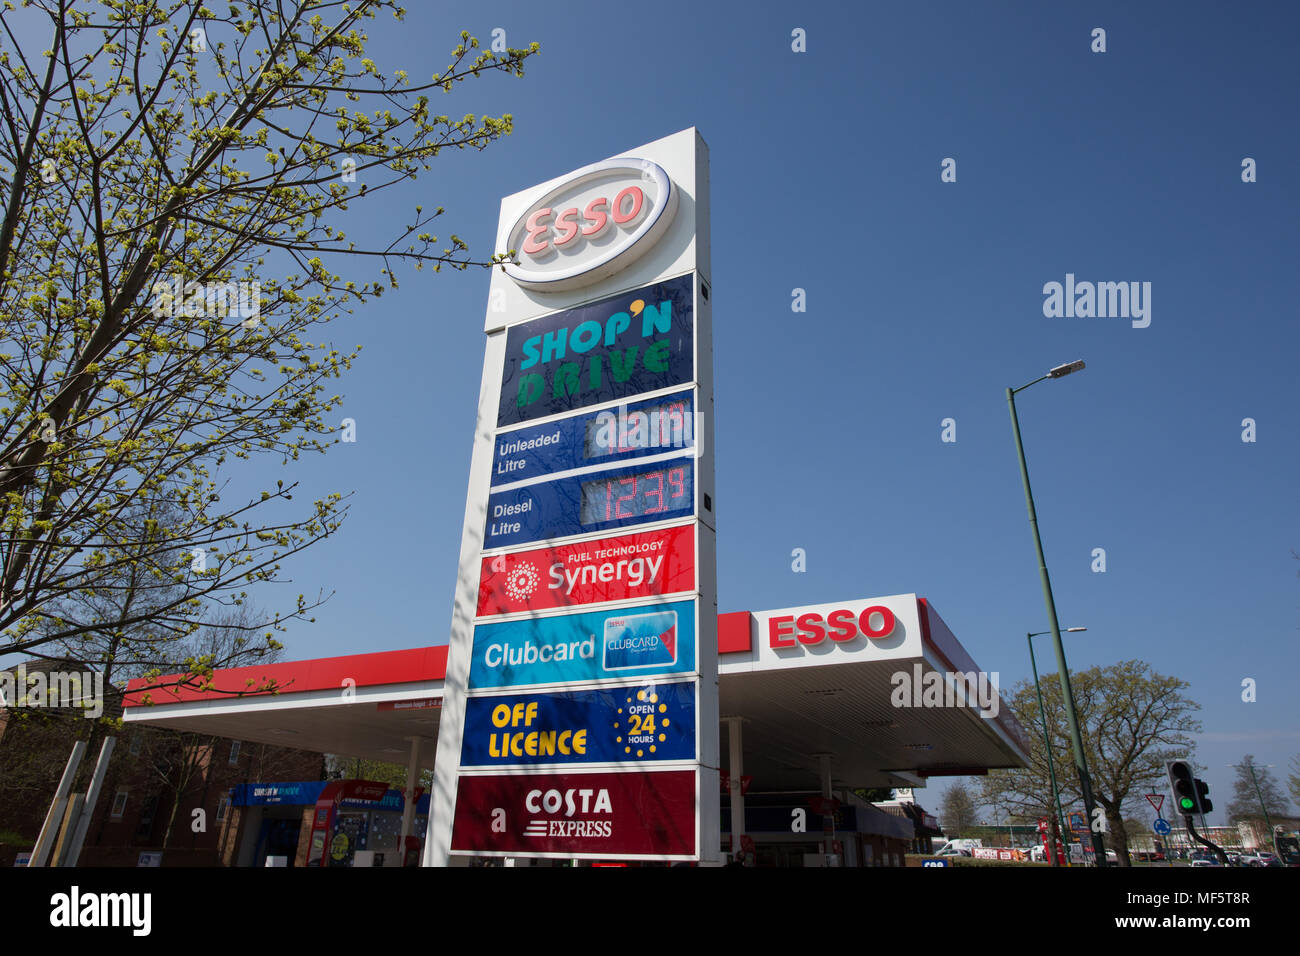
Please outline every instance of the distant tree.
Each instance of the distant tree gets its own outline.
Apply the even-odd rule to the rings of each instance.
[[[331,754],[326,756],[326,775],[331,779],[361,779],[379,782],[386,782],[394,790],[405,791],[407,770],[404,765],[373,760]],[[417,786],[429,790],[432,783],[432,769],[421,769],[417,779]]]
[[[853,793],[866,802],[871,803],[881,802],[891,800],[893,795],[893,789],[889,787],[878,787],[876,788],[859,788],[854,790]]]
[[[977,824],[977,806],[969,788],[963,781],[956,781],[945,792],[941,802],[939,815],[943,832],[951,839],[957,837]]]
[[[1096,805],[1104,811],[1105,843],[1116,852],[1120,865],[1131,865],[1128,849],[1128,829],[1123,818],[1145,790],[1158,787],[1165,776],[1165,761],[1187,755],[1194,749],[1191,735],[1202,728],[1192,715],[1200,706],[1184,695],[1188,682],[1158,674],[1145,662],[1133,660],[1071,673],[1071,683]],[[1042,732],[1031,732],[1028,767],[990,772],[982,781],[980,802],[1026,817],[1052,816],[1055,811]],[[1062,805],[1066,811],[1083,805],[1057,675],[1044,673],[1040,679]],[[1016,719],[1028,729],[1042,726],[1033,682],[1023,681],[1014,688],[1010,704]]]
[[[1233,798],[1227,809],[1228,820],[1234,825],[1245,819],[1263,818],[1265,807],[1268,814],[1274,817],[1286,816],[1289,809],[1287,801],[1270,769],[1257,763],[1253,755],[1247,754],[1235,767],[1237,774],[1233,784]]]
[[[1288,788],[1290,792],[1292,800],[1298,805],[1300,805],[1300,754],[1292,758],[1291,769],[1288,779]]]

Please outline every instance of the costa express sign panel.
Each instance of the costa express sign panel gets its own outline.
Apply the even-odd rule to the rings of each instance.
[[[466,775],[459,777],[451,846],[453,852],[500,854],[615,856],[686,857],[697,855],[695,835],[695,770],[650,772]]]
[[[508,331],[498,415],[498,428],[650,391],[690,383],[694,377],[693,304],[693,273],[511,327]]]
[[[489,498],[484,548],[494,548],[689,516],[694,513],[694,459],[688,458],[565,478],[494,493]]]
[[[461,761],[462,767],[543,764],[595,763],[635,763],[695,759],[695,688],[693,682],[631,685],[609,689],[468,698]]]
[[[694,525],[687,525],[482,558],[477,615],[482,616],[566,607],[608,601],[619,601],[696,590]]]
[[[559,472],[613,463],[621,460],[688,450],[695,448],[693,393],[689,390],[680,393],[580,414],[541,425],[523,428],[498,435],[494,446],[492,485],[497,486]]]
[[[469,679],[470,689],[580,682],[652,674],[690,673],[696,671],[696,628],[694,599],[661,604],[476,625]]]

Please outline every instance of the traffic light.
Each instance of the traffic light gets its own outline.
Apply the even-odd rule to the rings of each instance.
[[[1187,761],[1169,761],[1166,766],[1175,807],[1180,814],[1189,815],[1199,812],[1198,790],[1191,766]]]
[[[1194,781],[1195,789],[1195,798],[1200,807],[1199,812],[1206,815],[1212,811],[1213,805],[1209,798],[1209,789],[1207,784],[1202,780],[1197,777]]]

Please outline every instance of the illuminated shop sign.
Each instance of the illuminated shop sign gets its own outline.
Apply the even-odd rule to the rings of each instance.
[[[508,331],[497,424],[501,427],[671,387],[689,384],[694,378],[693,275],[685,275],[511,327]]]

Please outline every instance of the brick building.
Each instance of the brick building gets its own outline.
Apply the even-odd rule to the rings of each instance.
[[[121,691],[105,684],[100,720],[89,719],[75,707],[25,706],[12,699],[0,705],[0,866],[11,866],[17,853],[33,847],[75,741],[88,742],[72,791],[86,793],[105,736],[114,736],[116,741],[78,864],[83,866],[136,865],[143,851],[163,851],[162,866],[220,866],[219,838],[230,807],[230,791],[237,786],[268,779],[323,780],[324,756],[317,752],[157,728],[136,726],[117,731],[109,721],[121,718]],[[22,666],[30,681],[77,665],[71,662],[28,661]],[[13,668],[7,686],[14,686]]]

